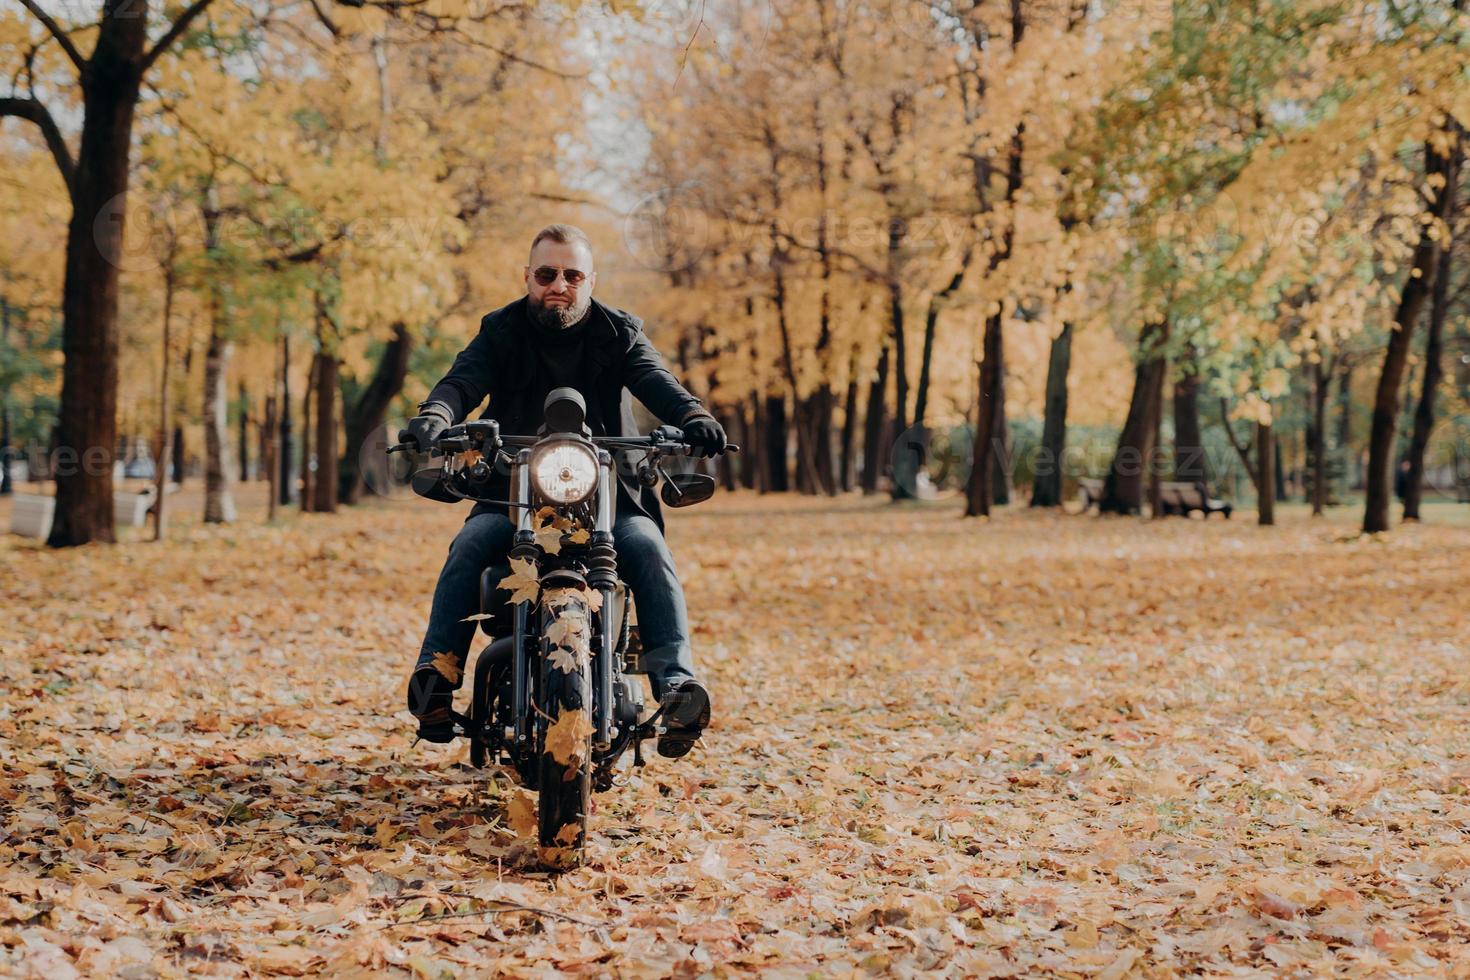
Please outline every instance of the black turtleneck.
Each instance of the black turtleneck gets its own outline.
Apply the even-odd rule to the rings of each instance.
[[[548,383],[547,391],[559,386],[568,386],[580,389],[585,335],[591,318],[591,307],[579,322],[567,327],[550,327],[540,323],[527,311],[532,345]]]

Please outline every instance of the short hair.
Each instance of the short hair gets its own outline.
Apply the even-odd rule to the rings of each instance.
[[[543,240],[550,240],[563,244],[578,242],[585,246],[590,256],[593,251],[592,244],[586,233],[576,226],[560,223],[555,223],[542,228],[533,239],[530,248],[531,252]]]

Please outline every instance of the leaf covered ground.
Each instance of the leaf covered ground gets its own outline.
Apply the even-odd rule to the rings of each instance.
[[[948,975],[1254,973],[1435,974],[1470,971],[1470,675],[1466,674],[1470,528],[1406,527],[1379,541],[1293,517],[1280,527],[1008,513],[987,526],[960,520],[954,507],[811,502],[739,495],[673,517],[672,535],[718,717],[701,748],[679,762],[657,759],[597,803],[589,867],[559,877],[533,871],[515,831],[526,805],[506,779],[468,769],[462,748],[412,744],[401,695],[438,567],[462,512],[403,500],[263,527],[252,509],[235,528],[177,527],[175,543],[49,552],[12,538],[0,543],[0,973],[37,976],[272,975],[787,975],[937,971]]]

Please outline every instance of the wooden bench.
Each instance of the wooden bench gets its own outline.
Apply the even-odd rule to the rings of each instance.
[[[1087,478],[1079,478],[1078,483],[1078,497],[1082,513],[1088,513],[1092,508],[1100,506],[1103,495],[1105,481],[1101,479]]]
[[[33,538],[46,539],[49,535],[54,517],[55,500],[51,496],[15,493],[12,497],[12,508],[10,526],[11,533]]]
[[[11,533],[45,540],[49,535],[55,514],[55,497],[37,494],[13,494],[10,528]],[[154,497],[153,489],[147,488],[142,492],[114,492],[113,497],[113,511],[115,525],[121,527],[140,527],[145,525]]]
[[[140,527],[145,525],[148,512],[154,499],[154,493],[151,487],[139,493],[123,492],[113,492],[114,524],[120,527]]]
[[[1207,487],[1201,483],[1168,481],[1160,483],[1160,505],[1163,515],[1187,516],[1194,511],[1200,511],[1206,518],[1212,513],[1222,513],[1226,519],[1230,518],[1233,508],[1232,504],[1209,495]]]

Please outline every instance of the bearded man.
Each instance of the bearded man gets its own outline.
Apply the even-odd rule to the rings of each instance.
[[[489,395],[483,418],[497,420],[504,434],[536,435],[547,394],[556,387],[573,387],[587,405],[586,423],[593,436],[638,436],[631,412],[630,393],[661,421],[683,428],[685,440],[708,458],[726,449],[726,436],[720,424],[674,376],[644,333],[639,318],[592,299],[596,282],[591,243],[583,231],[569,225],[553,224],[537,232],[523,274],[527,295],[483,317],[478,333],[421,405],[404,434],[424,452],[445,429],[464,420]],[[657,496],[629,473],[619,473],[614,534],[619,574],[634,593],[644,651],[642,660],[667,724],[658,744],[659,753],[672,759],[686,754],[710,722],[710,695],[695,675],[684,594],[667,545]],[[485,568],[506,562],[516,526],[504,510],[478,503],[453,541],[435,589],[428,626],[409,685],[408,707],[418,722],[418,737],[444,743],[453,738],[450,709],[477,626],[465,620],[479,611],[479,580]],[[435,667],[435,655],[452,652],[460,667],[453,682]],[[508,476],[498,473],[488,495],[504,500],[509,495]]]

